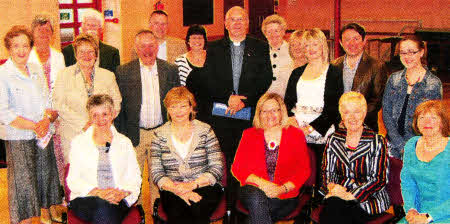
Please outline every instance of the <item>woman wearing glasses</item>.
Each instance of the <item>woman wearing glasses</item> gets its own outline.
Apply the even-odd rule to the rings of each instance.
[[[391,168],[389,179],[388,191],[393,192],[400,192],[400,173],[402,165],[403,153],[405,144],[411,137],[415,136],[412,126],[414,112],[417,106],[424,101],[442,98],[442,84],[440,80],[422,65],[421,60],[425,51],[425,43],[416,37],[408,37],[403,39],[399,42],[400,56],[401,61],[405,68],[402,70],[394,73],[390,76],[386,85],[382,103],[383,113],[383,119],[387,132],[387,137],[390,144]],[[397,200],[402,201],[401,198]]]

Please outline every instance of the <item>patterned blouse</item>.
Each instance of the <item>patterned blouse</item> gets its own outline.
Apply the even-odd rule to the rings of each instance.
[[[335,183],[343,186],[355,196],[361,207],[369,214],[377,214],[387,210],[390,204],[389,196],[385,187],[388,180],[388,153],[386,141],[384,137],[377,134],[366,126],[365,126],[358,146],[353,150],[345,145],[347,132],[345,128],[340,128],[334,133],[328,139],[324,154],[322,168],[322,185],[319,189],[324,196],[328,193],[327,187],[328,183]]]

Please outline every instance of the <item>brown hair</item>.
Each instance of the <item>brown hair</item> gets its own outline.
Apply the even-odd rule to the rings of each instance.
[[[291,43],[296,40],[300,41],[303,45],[304,44],[302,38],[302,32],[304,31],[298,30],[297,30],[292,33],[291,34],[289,40],[289,53],[291,57],[291,58],[295,58],[294,57],[292,53],[292,50]]]
[[[405,36],[398,42],[398,46],[400,46],[402,42],[409,40],[414,42],[415,44],[416,42],[416,45],[419,51],[420,50],[425,50],[425,42],[419,37],[415,35],[408,35],[410,36]]]
[[[192,108],[195,108],[197,104],[196,104],[194,96],[186,87],[182,86],[178,87],[175,87],[170,90],[166,95],[166,96],[163,101],[164,105],[167,109],[172,105],[179,102],[186,100],[188,101],[190,106],[192,106]],[[189,120],[194,120],[196,114],[195,110],[193,110],[189,117]],[[169,113],[167,113],[167,117],[170,122],[171,118]]]
[[[34,43],[34,40],[31,31],[26,27],[22,25],[15,25],[17,26],[13,26],[6,34],[4,38],[4,43],[5,47],[9,52],[11,45],[11,40],[16,37],[21,35],[25,35],[28,39],[29,40],[30,48],[32,48]]]
[[[107,94],[96,94],[89,97],[89,98],[86,105],[86,108],[88,112],[94,107],[104,105],[108,106],[111,111],[113,112],[114,110],[114,103],[112,97]]]
[[[78,35],[73,43],[74,50],[76,55],[77,50],[80,45],[84,43],[86,43],[92,46],[94,49],[97,58],[98,56],[98,49],[99,51],[98,39],[95,37],[89,34],[84,33],[80,33],[82,34]]]
[[[35,16],[31,24],[31,29],[33,33],[35,29],[35,28],[39,26],[42,26],[48,23],[50,26],[52,32],[54,32],[53,27],[53,23],[50,15],[46,13],[42,13]]]
[[[253,121],[253,126],[256,128],[263,128],[261,122],[260,117],[260,113],[261,115],[263,105],[269,100],[273,99],[274,100],[279,104],[281,116],[281,127],[284,128],[288,127],[288,117],[287,110],[286,106],[282,97],[276,93],[269,92],[267,93],[266,93],[258,100],[255,111],[255,115]]]
[[[446,137],[450,136],[450,124],[448,112],[442,100],[430,100],[428,101],[422,102],[416,109],[413,118],[413,129],[418,135],[422,135],[417,125],[419,116],[428,113],[433,112],[438,116],[440,117],[441,121],[441,131],[442,135]]]

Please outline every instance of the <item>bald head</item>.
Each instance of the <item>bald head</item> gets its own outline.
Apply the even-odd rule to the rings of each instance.
[[[234,6],[228,10],[225,16],[225,26],[228,31],[231,40],[236,42],[240,42],[244,40],[248,31],[249,21],[247,13],[243,8],[238,6]]]

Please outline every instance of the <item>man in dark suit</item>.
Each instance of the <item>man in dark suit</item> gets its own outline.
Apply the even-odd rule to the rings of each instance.
[[[92,35],[97,38],[99,38],[102,31],[104,22],[103,17],[101,13],[93,9],[88,9],[82,13],[82,24],[80,28],[82,33],[86,33]],[[114,72],[117,66],[120,65],[120,57],[119,50],[112,46],[106,44],[99,40],[99,59],[96,63],[99,67],[104,68],[112,72]],[[73,45],[71,44],[62,49],[62,52],[64,56],[66,67],[75,64],[76,62]]]
[[[243,130],[251,126],[256,104],[261,95],[265,93],[272,81],[272,72],[268,47],[267,43],[261,41],[247,36],[249,21],[248,16],[245,10],[240,7],[233,7],[226,13],[225,26],[229,35],[208,45],[207,56],[203,72],[196,73],[189,75],[187,82],[187,86],[195,95],[199,105],[198,117],[209,123],[213,128],[215,132],[226,158],[228,168],[230,170]],[[234,114],[243,109],[249,107],[251,111],[252,115],[249,120],[244,120],[212,115],[213,103],[220,103],[226,105],[228,113]],[[228,204],[228,208],[232,207],[235,199],[234,189],[227,192]],[[232,175],[228,175],[228,181],[230,187]]]
[[[340,43],[346,53],[345,55],[338,58],[333,62],[337,67],[343,70],[344,92],[355,91],[362,93],[365,97],[367,101],[367,115],[364,123],[375,131],[378,131],[378,113],[381,107],[381,102],[383,95],[384,89],[388,76],[386,66],[363,51],[366,43],[366,33],[364,28],[360,25],[356,23],[350,23],[343,27],[341,31],[341,38]]]
[[[163,60],[157,59],[158,45],[157,41],[153,33],[149,30],[140,30],[135,37],[135,48],[138,58],[123,65],[117,67],[116,74],[116,80],[120,90],[122,97],[121,111],[115,121],[115,126],[119,132],[130,138],[136,150],[137,158],[141,171],[143,172],[144,165],[150,155],[149,151],[153,130],[167,121],[166,109],[162,103],[168,91],[173,88],[180,85],[177,67]],[[158,191],[150,193],[152,205]],[[138,204],[143,203],[140,198]],[[152,183],[150,180],[150,185],[152,188]]]

